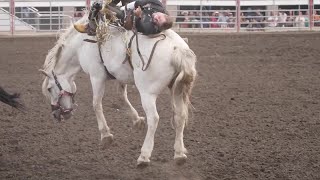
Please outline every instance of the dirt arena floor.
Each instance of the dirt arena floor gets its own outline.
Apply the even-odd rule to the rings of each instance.
[[[171,111],[168,93],[164,92],[157,101],[160,118],[151,165],[143,169],[136,168],[136,163],[145,134],[132,128],[131,120],[126,116],[112,82],[108,85],[104,101],[105,115],[115,137],[115,143],[104,151],[99,148],[99,133],[95,116],[91,105],[92,93],[89,78],[81,72],[76,81],[78,88],[76,99],[79,106],[73,118],[59,124],[50,115],[50,107],[41,93],[42,75],[37,71],[42,66],[46,53],[54,44],[56,38],[48,37],[0,38],[0,84],[11,92],[21,92],[23,102],[27,107],[27,113],[22,113],[0,103],[0,179],[75,179],[168,180],[257,179],[310,180],[320,179],[320,33],[282,33],[280,34],[246,34],[182,35],[189,38],[189,44],[198,57],[197,69],[199,75],[193,91],[192,102],[194,107],[193,114],[188,127],[185,131],[185,143],[189,152],[187,164],[177,167],[173,160],[173,146],[175,134],[170,125]],[[144,116],[135,86],[129,86],[129,98],[138,111]]]

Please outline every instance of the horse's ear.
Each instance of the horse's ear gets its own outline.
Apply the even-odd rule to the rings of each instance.
[[[39,69],[39,73],[40,72],[44,75],[48,77],[49,77],[49,76],[46,71],[42,70],[43,69]]]

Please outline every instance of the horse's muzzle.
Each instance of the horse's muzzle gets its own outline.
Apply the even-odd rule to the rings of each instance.
[[[59,121],[63,120],[62,119],[66,120],[71,118],[72,116],[72,112],[73,108],[67,109],[65,109],[58,105],[51,105],[52,113],[53,117]]]

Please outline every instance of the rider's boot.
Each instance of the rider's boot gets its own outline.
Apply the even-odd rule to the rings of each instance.
[[[91,36],[95,36],[96,35],[96,31],[97,25],[99,18],[99,14],[102,7],[100,3],[94,3],[92,6],[88,19],[89,19],[89,23],[85,24],[75,24],[74,27],[78,32],[82,33],[86,33]]]

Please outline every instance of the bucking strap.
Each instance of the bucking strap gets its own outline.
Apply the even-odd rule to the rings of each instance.
[[[150,55],[146,66],[145,67],[145,62],[143,57],[140,51],[139,46],[138,40],[138,36],[136,34],[136,41],[137,51],[139,55],[141,60],[142,60],[142,70],[145,71],[146,71],[150,64],[154,53],[156,47],[158,43],[166,38],[167,37],[163,34],[161,34],[159,35],[163,37],[162,38],[156,41],[156,42],[153,47]]]
[[[147,63],[145,67],[145,61],[141,53],[139,48],[138,35],[135,31],[130,40],[128,44],[126,56],[125,60],[121,63],[124,64],[128,61],[132,69],[133,69],[132,60],[131,58],[132,54],[131,48],[134,37],[136,37],[136,46],[138,54],[142,62],[142,70],[145,71],[146,71],[150,64],[155,50],[158,43],[166,38],[165,34],[160,34],[158,35],[163,37],[162,38],[156,41],[153,47],[151,52]]]

